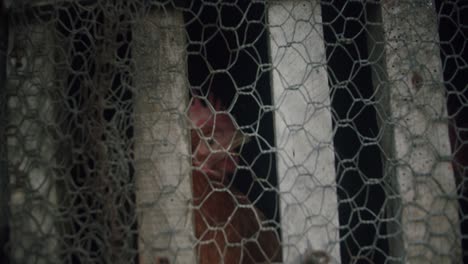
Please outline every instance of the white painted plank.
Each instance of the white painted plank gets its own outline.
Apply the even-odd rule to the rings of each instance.
[[[381,99],[380,115],[383,119],[381,126],[385,129],[382,145],[387,157],[385,169],[387,175],[394,175],[394,184],[399,195],[389,206],[389,214],[395,217],[388,225],[390,237],[390,255],[396,260],[406,263],[460,263],[460,241],[458,235],[459,225],[455,181],[450,159],[450,147],[447,122],[447,113],[438,43],[439,39],[437,31],[437,16],[430,0],[405,0],[403,1],[382,1],[381,17],[383,33],[378,32],[378,24],[370,30],[371,58],[375,63],[373,71],[373,81]]]
[[[54,108],[51,94],[55,87],[55,72],[51,61],[53,50],[53,39],[52,31],[42,24],[24,26],[18,25],[10,28],[10,37],[14,46],[10,48],[11,52],[8,57],[7,80],[7,149],[10,196],[10,237],[11,257],[12,263],[56,263],[58,259],[57,251],[58,241],[58,233],[54,221],[57,214],[57,203],[56,184],[57,176],[54,171],[56,167],[55,156],[57,144],[47,127],[54,122]]]
[[[322,24],[320,1],[269,1],[268,12],[270,39],[270,46],[273,68],[273,91],[275,107],[275,129],[278,152],[278,168],[280,196],[281,222],[283,245],[283,257],[285,263],[290,263],[309,248],[325,251],[331,256],[331,263],[339,263],[339,230],[337,197],[335,181],[336,177],[332,136],[332,119],[326,68],[326,60]]]
[[[192,197],[190,184],[191,166],[188,131],[185,121],[184,110],[188,103],[188,85],[186,80],[185,35],[182,13],[177,10],[153,10],[140,19],[134,28],[134,60],[136,69],[135,76],[135,151],[137,212],[139,224],[139,248],[141,263],[148,264],[153,263],[159,257],[167,257],[171,263],[195,263],[193,244],[194,240],[190,202]]]

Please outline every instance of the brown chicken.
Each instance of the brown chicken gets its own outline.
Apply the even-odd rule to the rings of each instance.
[[[230,264],[269,263],[281,260],[281,249],[279,237],[275,228],[264,226],[262,222],[266,217],[253,205],[246,195],[235,189],[230,183],[233,174],[239,161],[239,157],[236,151],[246,140],[242,133],[237,129],[230,115],[226,113],[220,101],[210,95],[206,101],[206,105],[198,98],[194,98],[189,111],[189,117],[192,123],[191,135],[192,139],[193,170],[192,177],[195,235],[197,239],[197,250],[198,264],[210,264],[223,263]]]

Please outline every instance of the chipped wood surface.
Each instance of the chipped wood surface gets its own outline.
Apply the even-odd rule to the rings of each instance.
[[[139,19],[134,29],[134,44],[133,49],[136,69],[135,76],[135,161],[137,212],[139,224],[139,249],[141,263],[147,264],[152,263],[157,259],[167,259],[172,263],[194,263],[193,234],[192,216],[190,205],[191,197],[190,178],[191,172],[190,145],[184,111],[188,103],[188,85],[186,81],[185,34],[182,13],[174,10],[152,10]]]
[[[391,218],[387,226],[389,232],[390,254],[395,260],[407,263],[460,263],[460,242],[458,236],[458,207],[455,180],[451,160],[445,92],[443,84],[437,28],[437,17],[431,1],[407,1],[382,1],[381,9],[376,10],[376,23],[369,27],[370,35],[369,43],[370,59],[373,64],[373,81],[380,103],[379,114],[382,120],[381,126],[384,132],[381,144],[385,155],[385,174],[391,176],[391,183],[394,187],[396,196],[389,198],[388,211]]]

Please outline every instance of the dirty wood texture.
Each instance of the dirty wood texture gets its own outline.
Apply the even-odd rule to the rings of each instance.
[[[186,76],[185,39],[184,23],[182,13],[171,9],[154,9],[146,12],[139,18],[134,28],[133,36],[134,40],[133,47],[135,67],[135,138],[134,136],[137,209],[137,214],[139,225],[139,242],[140,264],[150,264],[159,261],[169,261],[169,263],[195,263],[193,228],[190,203],[192,197],[190,184],[191,166],[189,137],[184,112],[188,102],[188,85]]]
[[[381,145],[384,152],[385,162],[384,172],[393,189],[388,199],[387,210],[388,214],[387,225],[391,260],[397,263],[460,263],[461,244],[458,236],[459,222],[456,186],[451,160],[451,154],[448,130],[448,122],[438,41],[437,18],[431,1],[381,1],[381,6],[376,4],[370,5],[368,28],[369,59],[372,66],[372,79],[377,95],[380,124],[383,134]]]
[[[306,251],[314,250],[325,251],[331,258],[331,264],[340,262],[338,209],[336,187],[336,177],[332,136],[332,118],[327,78],[325,50],[320,1],[268,1],[268,24],[270,35],[270,46],[272,66],[272,81],[275,109],[275,129],[278,154],[277,161],[280,198],[282,237],[284,263],[296,262]]]
[[[7,263],[8,257],[5,247],[9,237],[8,222],[8,217],[9,187],[8,189],[9,181],[8,176],[6,138],[6,63],[7,57],[6,57],[8,41],[8,23],[7,14],[4,6],[0,3],[0,263]]]
[[[56,184],[57,176],[55,172],[56,164],[55,155],[57,148],[50,126],[54,122],[55,110],[53,98],[53,92],[57,90],[55,81],[56,75],[51,61],[54,44],[53,32],[42,23],[35,24],[17,24],[9,29],[12,46],[7,58],[7,122],[6,129],[9,184],[10,199],[9,203],[10,215],[9,223],[10,231],[10,260],[14,263],[56,263],[58,259],[58,231],[54,221],[57,214],[57,201]]]

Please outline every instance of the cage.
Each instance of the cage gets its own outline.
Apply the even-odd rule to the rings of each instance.
[[[468,5],[462,1],[400,0],[305,1],[299,0],[190,0],[25,0],[2,1],[0,35],[0,250],[0,263],[381,263],[467,263],[466,165],[467,29]]]

